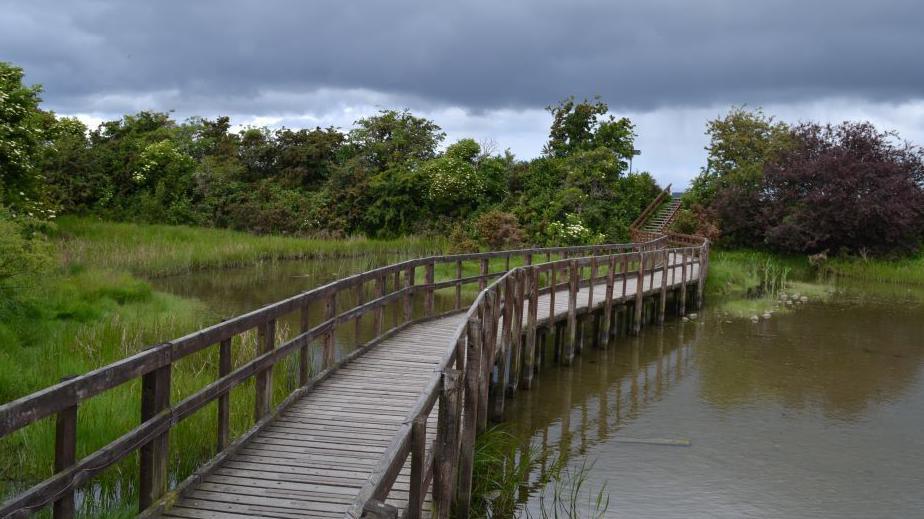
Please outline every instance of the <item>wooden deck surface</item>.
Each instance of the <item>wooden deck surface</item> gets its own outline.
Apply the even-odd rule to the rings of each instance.
[[[465,316],[461,313],[411,325],[383,341],[364,355],[344,366],[289,408],[207,475],[164,513],[164,517],[196,519],[237,519],[245,517],[287,518],[316,518],[343,517],[399,427],[406,419],[442,357],[453,345],[453,335]],[[410,471],[405,467],[389,497],[389,503],[401,507],[407,502]],[[630,273],[623,297],[623,283],[617,280],[613,297],[616,302],[634,299],[638,277]],[[564,318],[568,311],[568,290],[560,290],[555,297],[555,320]],[[548,321],[550,313],[550,296],[546,294],[539,297],[538,316],[540,322]],[[661,278],[658,272],[645,277],[644,292],[661,290]],[[602,305],[605,297],[605,285],[594,285],[593,307]],[[577,308],[586,310],[591,287],[586,287],[578,293]],[[681,271],[678,267],[668,274],[668,287],[680,285]],[[697,267],[691,264],[687,273],[687,280],[697,280]],[[434,422],[427,425],[428,435],[435,431],[435,413],[431,413]]]

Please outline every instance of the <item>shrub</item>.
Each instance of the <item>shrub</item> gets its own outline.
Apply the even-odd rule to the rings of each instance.
[[[520,226],[517,217],[510,213],[497,210],[491,210],[480,215],[476,220],[474,226],[480,241],[484,243],[493,250],[513,248],[522,245],[525,238],[525,232]]]
[[[41,234],[33,230],[32,226],[11,217],[7,211],[0,205],[0,294],[6,302],[10,302],[21,292],[32,285],[35,278],[50,268],[52,261],[50,247]]]

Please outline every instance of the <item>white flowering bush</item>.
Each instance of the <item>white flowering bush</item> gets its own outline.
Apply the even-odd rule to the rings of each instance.
[[[601,233],[595,233],[589,228],[584,223],[580,216],[574,213],[568,213],[565,217],[564,221],[553,222],[548,225],[546,231],[548,241],[550,245],[585,245],[602,243],[605,236]]]

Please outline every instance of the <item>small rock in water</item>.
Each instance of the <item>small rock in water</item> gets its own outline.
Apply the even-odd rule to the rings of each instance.
[[[807,303],[809,299],[808,298],[807,296],[803,296],[800,298],[800,302],[805,303]]]
[[[792,306],[793,305],[793,301],[786,301],[786,305],[788,306]]]
[[[698,314],[696,313],[691,313],[688,315],[689,319],[694,320],[697,318]]]
[[[751,319],[751,321],[756,323],[757,322],[759,321],[759,317],[756,315],[752,315],[750,319]]]
[[[689,320],[690,319],[685,316],[682,317],[682,322],[688,322]]]
[[[772,314],[768,312],[767,312],[762,315],[762,318],[766,320],[771,318]]]

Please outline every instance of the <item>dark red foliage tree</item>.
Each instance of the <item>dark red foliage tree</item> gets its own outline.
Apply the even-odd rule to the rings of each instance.
[[[924,236],[924,150],[906,143],[899,143],[896,134],[878,131],[870,122],[833,125],[804,124],[794,127],[794,145],[765,166],[764,186],[761,193],[764,240],[773,248],[789,252],[812,253],[821,251],[886,253],[913,250]]]

